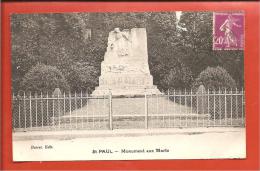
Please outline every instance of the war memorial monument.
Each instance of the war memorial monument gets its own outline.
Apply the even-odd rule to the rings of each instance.
[[[161,94],[157,87],[158,86],[153,85],[153,77],[150,73],[148,62],[147,41],[146,28],[139,28],[125,29],[121,31],[119,28],[115,28],[114,30],[109,33],[107,50],[104,57],[104,60],[101,64],[101,75],[99,78],[99,86],[95,88],[94,93],[93,91],[92,96],[96,96],[105,95],[111,93],[114,95],[135,95],[154,94]]]

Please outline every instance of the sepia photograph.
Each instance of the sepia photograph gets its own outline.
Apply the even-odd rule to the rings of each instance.
[[[12,150],[14,162],[31,161],[63,161],[86,160],[137,160],[160,159],[246,159],[246,125],[244,79],[244,43],[245,37],[244,13],[240,11],[223,11],[219,12],[209,11],[163,11],[161,12],[93,12],[12,14],[10,18],[11,26],[12,112]]]

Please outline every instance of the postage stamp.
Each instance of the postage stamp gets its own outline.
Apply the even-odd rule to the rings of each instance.
[[[213,50],[243,50],[244,48],[244,13],[242,12],[231,13],[229,12],[224,13],[222,12],[214,12],[213,15]]]

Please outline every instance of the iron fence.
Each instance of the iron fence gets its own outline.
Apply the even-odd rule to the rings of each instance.
[[[18,95],[13,95],[12,102],[12,126],[14,131],[52,130],[81,129],[88,129],[92,130],[103,129],[156,128],[187,127],[201,127],[234,126],[245,127],[245,109],[244,90],[229,90],[207,91],[200,93],[189,91],[169,91],[165,93],[157,95],[150,95],[148,94],[137,96],[122,97],[110,95],[98,96],[97,97],[91,96],[86,93],[65,93],[56,95],[23,93]]]

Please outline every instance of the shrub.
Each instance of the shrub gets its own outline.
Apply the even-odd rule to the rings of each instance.
[[[233,89],[237,86],[234,80],[227,71],[223,68],[218,66],[219,67],[208,67],[200,73],[198,77],[195,81],[193,85],[193,88],[197,90],[200,85],[204,85],[206,89],[218,91],[219,89],[223,93],[224,91],[222,90],[227,89]],[[207,100],[206,100],[204,105],[209,107],[209,109],[206,108],[208,107],[204,107],[204,111],[208,111],[210,115],[211,119],[223,119],[223,118],[225,114],[225,103],[224,96],[220,95],[216,95],[214,96],[215,100],[213,100],[213,96],[209,96],[208,99],[209,104],[207,104]],[[227,112],[229,107],[231,106],[230,101],[227,100],[226,102],[227,110],[226,108]]]
[[[35,66],[30,70],[25,75],[20,85],[21,89],[27,92],[29,92],[29,91],[33,93],[40,92],[53,92],[55,88],[59,87],[62,91],[65,91],[69,89],[68,83],[63,75],[56,67],[42,64],[38,64]]]
[[[225,69],[221,67],[217,66],[218,67],[208,67],[200,73],[198,77],[196,79],[193,85],[193,88],[197,89],[201,84],[205,86],[205,88],[211,90],[215,90],[227,88],[228,89],[235,88],[236,86],[236,85],[235,81]]]
[[[97,69],[93,66],[92,66],[87,63],[74,63],[68,71],[66,77],[69,83],[72,92],[77,91],[75,92],[80,92],[81,90],[85,91],[86,89],[89,93],[90,92],[98,85],[98,73]]]
[[[169,72],[164,78],[162,81],[163,87],[165,90],[170,89],[181,89],[190,88],[190,86],[193,80],[192,74],[189,68],[184,65],[185,64],[179,63],[179,65],[177,65],[169,71]]]

